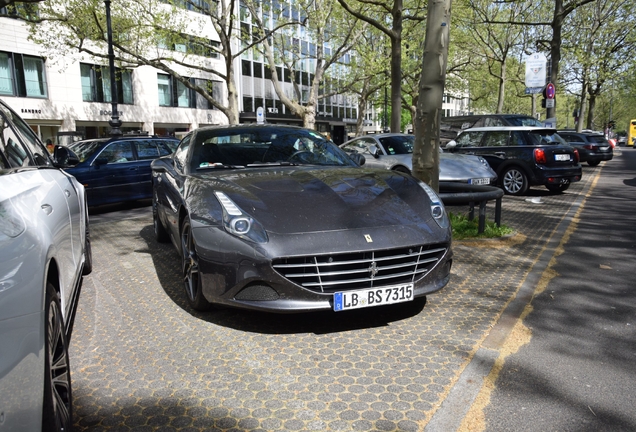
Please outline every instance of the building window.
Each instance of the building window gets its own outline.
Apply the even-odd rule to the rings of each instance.
[[[200,79],[195,79],[195,83],[201,87],[205,88],[208,94],[216,101],[221,102],[223,95],[223,82],[219,81],[215,81]],[[202,109],[216,109],[211,102],[204,97],[195,91],[196,95],[196,107]]]
[[[248,60],[243,60],[241,61],[242,65],[242,75],[245,76],[252,76],[251,67],[251,62]]]
[[[251,96],[244,96],[243,99],[243,112],[255,112],[255,110],[253,104],[253,100]]]
[[[204,0],[159,0],[163,3],[171,4],[178,8],[179,8],[196,12],[203,14],[209,14],[211,7],[213,11],[214,10],[218,9],[216,0],[213,0],[209,2]]]
[[[108,103],[112,102],[112,98],[110,74],[109,67],[80,63],[81,74],[82,96],[84,102],[104,102]],[[117,82],[117,95],[118,103],[125,104],[133,104],[132,71],[116,68],[115,75]]]
[[[13,18],[20,18],[28,20],[31,20],[39,18],[39,8],[37,3],[27,2],[16,2],[0,8],[0,15],[7,16]]]
[[[178,52],[211,58],[220,59],[219,51],[221,46],[220,42],[193,36],[188,36],[176,41],[171,41],[166,38],[159,38],[157,45],[158,48],[167,49]]]
[[[257,78],[263,78],[263,65],[262,63],[254,62],[253,65],[253,69],[254,77]]]
[[[44,70],[44,61],[38,57],[12,53],[0,52],[0,95],[7,95],[25,97],[44,98],[48,97],[47,90],[46,76]]]
[[[158,94],[159,106],[182,107],[195,108],[195,96],[194,91],[189,88],[181,82],[177,81],[173,76],[164,74],[157,74],[158,86]]]

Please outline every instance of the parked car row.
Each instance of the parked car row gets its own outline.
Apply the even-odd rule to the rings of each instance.
[[[83,277],[92,271],[88,207],[151,197],[154,232],[157,242],[172,242],[180,257],[184,294],[193,309],[203,311],[218,305],[282,313],[324,310],[341,311],[413,301],[442,289],[449,281],[453,258],[450,223],[443,203],[431,187],[411,176],[414,135],[382,134],[359,137],[338,146],[319,133],[308,129],[278,125],[245,125],[205,127],[191,131],[181,140],[151,136],[130,136],[79,141],[68,147],[57,145],[51,154],[28,125],[0,100],[0,293],[0,398],[1,427],[10,430],[70,430],[72,423],[72,390],[68,346]],[[562,192],[582,177],[581,160],[593,166],[612,157],[612,149],[597,136],[530,126],[467,127],[440,154],[440,180],[481,185],[499,183],[508,194],[520,195],[533,185],[544,185],[551,191]]]

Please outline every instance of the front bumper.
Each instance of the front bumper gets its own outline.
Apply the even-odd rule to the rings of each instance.
[[[324,310],[333,310],[334,292],[361,288],[354,283],[337,286],[336,290],[304,286],[296,279],[286,277],[274,268],[273,262],[288,258],[297,259],[301,257],[328,257],[353,253],[367,253],[419,245],[435,245],[436,249],[443,249],[426,271],[413,281],[414,297],[421,297],[441,289],[449,282],[452,263],[451,235],[446,236],[445,230],[424,230],[414,227],[395,227],[391,229],[365,230],[374,241],[370,243],[356,229],[339,232],[326,232],[283,236],[272,234],[268,243],[259,245],[247,242],[226,234],[223,230],[213,227],[194,229],[204,297],[211,303],[247,309],[284,313]],[[386,286],[379,283],[374,287]],[[223,245],[223,252],[218,246]]]

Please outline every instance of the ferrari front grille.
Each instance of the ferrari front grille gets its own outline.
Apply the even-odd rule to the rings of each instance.
[[[417,281],[426,275],[446,253],[446,247],[438,245],[428,245],[407,248],[375,251],[286,258],[274,259],[273,264],[274,269],[281,275],[292,282],[314,291],[324,293],[370,288],[402,284]]]

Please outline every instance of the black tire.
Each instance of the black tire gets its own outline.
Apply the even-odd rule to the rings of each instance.
[[[47,283],[45,309],[45,374],[42,422],[42,432],[72,431],[72,394],[68,346],[60,300],[57,292],[51,283]]]
[[[392,170],[399,172],[411,175],[411,172],[405,167],[399,166],[395,168]]]
[[[513,195],[524,195],[529,187],[528,178],[524,171],[520,168],[515,166],[511,166],[504,169],[500,177],[500,184],[506,194]]]
[[[600,163],[600,161],[587,161],[588,165],[594,167],[599,165]]]
[[[92,249],[91,245],[89,224],[88,211],[86,213],[85,221],[86,219],[85,234],[84,259],[84,265],[82,273],[84,275],[89,275],[92,271],[93,266],[92,257]]]
[[[170,239],[169,234],[166,229],[163,225],[159,218],[158,214],[157,205],[157,198],[155,193],[153,193],[152,208],[154,233],[156,241],[160,243],[167,243]]]
[[[554,193],[561,193],[565,191],[570,187],[570,182],[562,184],[556,185],[546,185],[546,188],[550,191]]]
[[[199,271],[198,259],[194,241],[192,237],[191,226],[187,216],[182,225],[181,232],[182,271],[183,282],[187,300],[191,307],[198,311],[206,311],[210,309],[212,305],[204,298],[202,291],[202,283]]]

